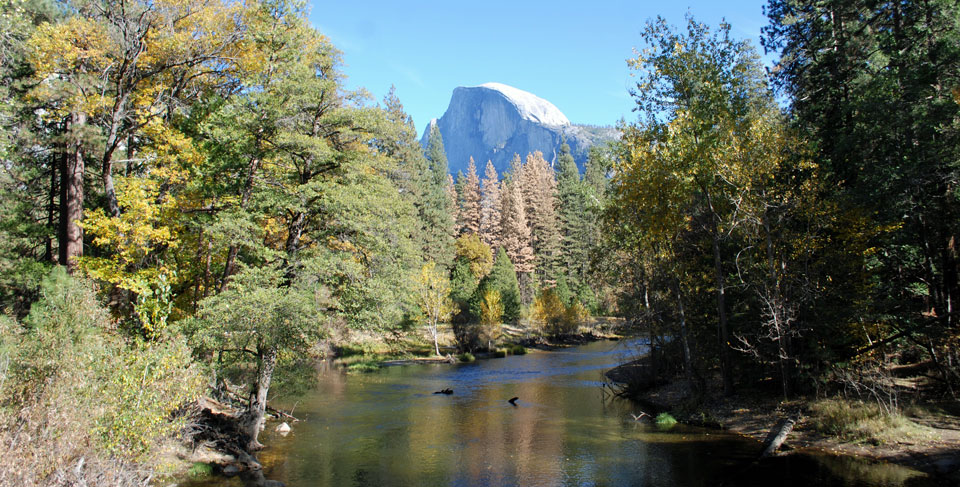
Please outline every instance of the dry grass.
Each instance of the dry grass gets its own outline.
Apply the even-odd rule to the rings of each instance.
[[[825,399],[814,402],[810,406],[813,426],[820,432],[850,441],[858,441],[873,444],[892,444],[906,441],[929,440],[934,438],[935,432],[931,428],[917,423],[899,412],[889,413],[876,404],[854,400],[832,399]]]

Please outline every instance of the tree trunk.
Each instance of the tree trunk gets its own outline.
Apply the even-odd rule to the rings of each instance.
[[[80,112],[71,114],[67,129],[70,138],[61,161],[60,174],[61,178],[60,191],[60,216],[58,242],[59,263],[66,266],[68,273],[73,273],[77,266],[77,259],[83,255],[83,231],[78,222],[83,218],[84,190],[83,176],[85,171],[80,131],[86,125],[86,113]]]
[[[764,446],[760,456],[762,458],[770,456],[778,450],[794,427],[796,420],[789,418],[785,418],[780,420],[768,434],[764,442]]]
[[[685,310],[683,302],[682,293],[679,281],[678,279],[676,282],[677,301],[680,320],[681,336],[685,373],[689,388],[692,392],[696,391],[693,373],[692,360],[689,342],[689,336],[686,323],[685,314]]]
[[[57,169],[59,164],[51,164],[50,171],[50,184],[48,198],[48,209],[47,225],[50,232],[54,229],[55,221],[55,216],[57,213],[57,200],[58,190],[57,181],[58,173]],[[53,238],[49,233],[46,239],[45,245],[44,262],[55,262],[53,251]]]
[[[730,361],[729,332],[725,304],[725,287],[719,243],[719,231],[717,222],[719,218],[714,208],[709,191],[704,191],[710,211],[710,229],[714,258],[714,270],[715,284],[717,288],[717,308],[719,320],[720,348],[721,370],[724,395],[729,395],[733,393],[732,369]]]
[[[274,348],[269,348],[261,354],[260,361],[257,373],[257,379],[254,390],[252,391],[249,405],[241,420],[240,426],[242,431],[248,435],[248,441],[246,448],[249,452],[262,449],[263,445],[257,440],[263,425],[268,393],[276,363],[277,352]]]
[[[778,348],[778,359],[784,398],[788,398],[790,393],[790,383],[788,371],[789,367],[788,361],[789,351],[786,344],[788,330],[785,329],[787,323],[785,314],[786,308],[781,290],[777,271],[771,231],[768,215],[765,210],[762,223],[765,231],[766,241],[766,248],[770,277],[768,297],[771,301],[771,317],[774,321],[773,326]]]
[[[299,248],[302,235],[306,220],[306,214],[300,210],[291,220],[288,230],[288,236],[285,247],[288,258],[291,261],[295,260]]]
[[[119,129],[122,119],[122,107],[125,103],[126,95],[124,95],[123,99],[118,102],[122,105],[114,110],[109,131],[106,142],[106,147],[101,162],[101,179],[107,204],[108,215],[114,217],[118,217],[120,213],[118,202],[112,177],[112,157],[119,145],[120,138]]]
[[[654,325],[654,318],[655,314],[653,310],[649,296],[649,282],[646,277],[646,273],[644,271],[642,280],[644,301],[646,325],[648,329],[648,351],[651,374],[651,377],[655,379],[659,376],[659,358],[655,348],[656,336],[657,329]]]

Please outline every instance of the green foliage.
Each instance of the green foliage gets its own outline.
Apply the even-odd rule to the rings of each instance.
[[[138,317],[142,330],[147,338],[159,338],[167,327],[167,322],[173,307],[172,293],[170,284],[165,275],[160,275],[154,288],[145,290],[137,295],[137,300],[134,310]]]
[[[482,328],[480,324],[474,321],[465,321],[452,323],[452,328],[454,335],[454,339],[458,350],[465,351],[474,351],[484,347],[481,338]]]
[[[33,340],[25,340],[23,351],[36,358],[27,361],[35,366],[45,363],[58,364],[60,359],[54,354],[61,350],[72,350],[80,346],[89,345],[93,350],[102,345],[104,327],[111,321],[107,311],[101,306],[94,293],[90,282],[68,276],[62,267],[56,267],[44,279],[40,287],[40,300],[33,305],[29,314],[22,322]],[[56,371],[41,366],[45,375]]]
[[[568,285],[566,277],[562,276],[557,282],[554,287],[554,291],[561,302],[565,306],[569,305],[573,299],[573,295]]]
[[[234,360],[244,361],[249,359],[249,353],[263,353],[268,350],[299,352],[304,352],[325,333],[323,316],[321,316],[323,288],[307,280],[287,283],[282,269],[265,266],[257,268],[247,268],[235,276],[228,289],[201,302],[199,315],[188,326],[193,346],[199,350],[224,351]]]
[[[454,212],[446,190],[448,181],[448,165],[443,145],[442,137],[437,127],[432,125],[428,137],[428,145],[426,149],[427,168],[418,177],[422,198],[417,204],[420,217],[424,225],[422,232],[422,253],[425,261],[435,261],[442,267],[448,268],[454,259]]]
[[[824,267],[811,269],[805,279],[831,279],[823,285],[817,309],[829,324],[815,327],[824,333],[815,342],[833,344],[824,354],[843,357],[856,352],[866,337],[849,334],[853,323],[877,324],[876,336],[891,335],[902,329],[925,329],[932,342],[944,347],[930,353],[946,363],[956,363],[957,353],[948,343],[957,339],[956,321],[948,311],[960,294],[955,247],[960,201],[952,183],[959,176],[956,161],[960,152],[960,109],[950,88],[958,85],[957,75],[960,64],[960,11],[956,2],[946,1],[878,3],[859,0],[844,2],[817,2],[806,0],[773,0],[766,9],[770,23],[764,30],[764,48],[781,56],[773,81],[790,97],[790,109],[795,127],[811,141],[824,183],[820,197],[832,208],[833,221],[821,239],[811,239],[814,253],[822,257]],[[959,377],[955,368],[944,377],[955,390]],[[845,251],[836,238],[853,241],[855,251]],[[932,318],[936,326],[921,325]]]
[[[68,277],[59,266],[45,278],[40,289],[41,297],[20,326],[4,318],[0,347],[0,359],[10,359],[10,367],[1,381],[4,394],[2,420],[20,422],[24,428],[42,428],[24,449],[50,447],[41,443],[46,436],[69,438],[73,449],[91,445],[92,452],[54,450],[55,459],[43,454],[29,461],[59,463],[81,453],[103,458],[112,457],[141,462],[149,460],[160,440],[182,426],[174,413],[184,404],[196,399],[202,389],[202,378],[191,357],[191,351],[181,339],[164,335],[151,342],[126,343],[116,332],[106,311],[98,302],[89,281]]]
[[[454,319],[459,322],[469,321],[469,302],[472,296],[476,293],[480,280],[471,272],[471,265],[467,259],[460,257],[455,261],[454,267],[451,273],[451,297],[458,307],[457,315]]]
[[[213,475],[213,468],[211,464],[200,462],[194,462],[188,470],[187,473],[188,476],[194,478],[204,478],[209,477]]]
[[[472,353],[468,352],[464,352],[466,353],[463,353],[458,356],[458,360],[463,363],[468,363],[473,362],[477,359],[475,357]]]
[[[515,270],[504,249],[500,248],[497,254],[496,260],[490,273],[481,282],[471,301],[471,314],[478,317],[482,315],[482,305],[483,293],[490,289],[499,292],[503,310],[502,318],[504,322],[514,322],[520,317],[520,293],[518,280]]]
[[[526,348],[521,345],[517,344],[513,344],[509,349],[510,354],[513,355],[525,355],[527,352]]]
[[[657,426],[659,427],[668,429],[676,425],[677,421],[672,415],[666,412],[660,412],[656,417],[654,421]]]
[[[197,398],[204,385],[203,378],[191,358],[191,351],[182,340],[171,340],[158,343],[134,343],[121,349],[98,366],[96,396],[89,399],[103,408],[103,413],[96,418],[94,430],[103,449],[113,455],[138,461],[145,461],[158,440],[174,433],[183,424],[170,420],[171,414],[181,406]]]

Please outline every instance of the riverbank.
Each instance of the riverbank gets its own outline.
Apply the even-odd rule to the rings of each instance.
[[[784,402],[775,392],[744,388],[731,397],[723,397],[718,380],[707,386],[706,401],[698,404],[693,401],[683,380],[675,380],[651,387],[631,397],[652,413],[669,412],[682,422],[734,432],[762,442],[780,419],[789,417],[797,420],[782,449],[782,454],[809,452],[855,456],[874,461],[898,464],[924,472],[945,485],[960,485],[960,404],[953,402],[906,407],[902,414],[887,418],[877,417],[873,435],[831,434],[831,421],[853,423],[866,417],[858,411],[870,411],[873,405],[835,399],[827,400],[801,396]],[[628,363],[607,372],[608,378],[622,380],[637,363]]]
[[[502,325],[500,340],[494,344],[493,350],[463,354],[457,349],[454,334],[450,325],[441,326],[438,339],[441,356],[436,355],[431,338],[422,328],[384,338],[380,336],[349,330],[333,338],[327,348],[327,354],[335,365],[351,373],[373,371],[385,366],[455,363],[480,359],[504,357],[509,354],[522,354],[528,349],[543,350],[547,351],[604,340],[619,340],[627,325],[624,319],[611,317],[600,317],[587,319],[575,332],[558,336],[543,336],[533,326],[506,324]]]

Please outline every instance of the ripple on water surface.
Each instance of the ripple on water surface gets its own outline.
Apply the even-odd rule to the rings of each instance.
[[[316,390],[300,400],[296,415],[306,420],[293,425],[293,433],[285,438],[266,430],[263,442],[269,446],[262,454],[265,478],[280,480],[290,486],[342,486],[497,485],[548,486],[711,486],[715,485],[838,486],[926,486],[926,481],[918,472],[894,465],[875,464],[848,457],[796,455],[754,462],[760,445],[755,441],[730,434],[679,425],[667,431],[636,422],[630,416],[637,408],[630,402],[605,396],[599,386],[603,373],[643,344],[636,342],[602,342],[551,352],[538,352],[465,364],[391,367],[369,374],[343,376],[333,370],[324,373]],[[218,478],[181,484],[193,487],[246,485],[243,480]],[[453,396],[431,393],[449,387],[454,390]],[[514,407],[505,400],[515,396],[521,398]]]

